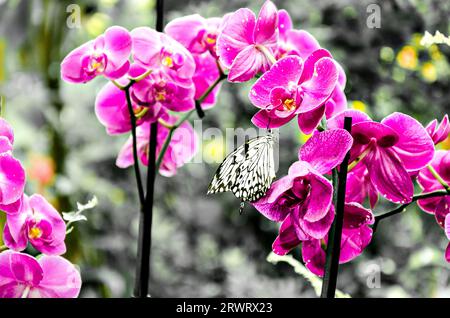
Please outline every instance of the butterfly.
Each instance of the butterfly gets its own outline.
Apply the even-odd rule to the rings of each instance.
[[[242,213],[245,201],[253,202],[264,196],[270,187],[275,176],[274,147],[275,138],[272,132],[263,136],[259,136],[249,140],[229,154],[219,166],[209,186],[207,194],[231,191],[236,197],[241,199],[240,213]]]

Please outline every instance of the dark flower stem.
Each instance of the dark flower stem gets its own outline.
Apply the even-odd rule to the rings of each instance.
[[[144,204],[145,197],[142,180],[140,170],[138,154],[137,150],[136,119],[132,105],[130,94],[130,88],[135,82],[131,81],[124,89],[126,97],[129,112],[130,116],[131,129],[133,149],[134,167],[135,175],[137,184],[140,203],[142,208]]]
[[[335,207],[335,218],[332,227],[328,236],[328,243],[326,253],[326,259],[325,270],[321,294],[321,298],[334,298],[336,289],[339,265],[340,251],[344,214],[346,186],[348,168],[350,153],[348,151],[340,167],[338,173],[335,168],[333,174],[333,184],[335,191],[333,196]],[[344,122],[344,129],[351,133],[352,119],[351,117],[345,117]]]
[[[380,221],[384,219],[395,215],[404,212],[409,205],[414,202],[421,199],[424,199],[437,197],[446,196],[450,195],[450,190],[441,190],[437,191],[420,194],[413,196],[413,198],[411,202],[403,204],[394,209],[390,211],[375,217],[375,221],[373,226],[372,228],[374,233],[376,231]]]
[[[150,264],[151,262],[152,224],[153,214],[154,190],[156,171],[156,152],[157,144],[158,122],[156,121],[150,124],[149,146],[147,174],[147,192],[145,198],[143,207],[140,214],[139,232],[137,258],[136,277],[135,281],[134,296],[138,298],[145,298],[149,297]],[[164,0],[157,0],[156,5],[156,31],[162,32],[164,23]],[[135,161],[135,165],[139,164]]]

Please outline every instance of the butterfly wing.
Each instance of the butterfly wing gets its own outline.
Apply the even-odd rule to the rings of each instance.
[[[246,145],[244,144],[228,155],[219,167],[209,187],[208,194],[227,191],[232,191],[234,195],[244,201],[255,201],[264,196],[271,184],[275,176],[274,164],[273,147],[274,142],[273,137],[270,133],[269,135],[256,137],[248,141]]]
[[[219,193],[222,192],[231,191],[234,184],[239,174],[239,170],[240,165],[245,159],[245,145],[242,145],[236,149],[225,158],[218,168],[209,186],[207,194]]]

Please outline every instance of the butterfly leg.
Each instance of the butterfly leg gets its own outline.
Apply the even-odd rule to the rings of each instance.
[[[245,205],[245,201],[241,200],[240,203],[239,214],[242,215]]]

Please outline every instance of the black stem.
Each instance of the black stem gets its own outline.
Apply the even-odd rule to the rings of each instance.
[[[151,260],[152,228],[154,195],[154,188],[156,172],[156,156],[157,140],[158,122],[156,121],[150,124],[149,146],[147,180],[147,193],[145,199],[143,208],[140,215],[137,263],[134,295],[135,297],[144,298],[149,297],[150,266]],[[164,24],[164,0],[157,0],[156,5],[156,31],[162,32]]]
[[[349,150],[340,166],[338,174],[338,183],[337,194],[335,194],[335,218],[329,234],[326,256],[325,270],[321,294],[321,298],[334,298],[336,289],[339,266],[340,251],[344,213],[347,175],[350,154]],[[351,133],[352,119],[351,117],[345,117],[344,122],[344,129]],[[336,174],[335,170],[333,173],[335,179]]]
[[[404,212],[406,208],[407,207],[412,203],[418,200],[423,199],[450,195],[450,192],[445,190],[439,190],[441,191],[436,191],[428,193],[418,194],[413,197],[411,202],[403,204],[392,210],[381,215],[375,217],[375,221],[373,226],[372,228],[374,233],[377,229],[378,225],[380,221],[384,219],[400,213]]]
[[[201,101],[200,103],[197,99],[195,102],[195,107],[197,114],[200,119],[204,118],[205,114],[201,106]]]
[[[140,170],[138,153],[137,148],[136,119],[132,105],[130,94],[130,89],[134,82],[131,82],[124,88],[129,112],[130,116],[131,129],[133,149],[134,167],[135,175],[138,189],[138,193],[141,206],[141,209],[144,204],[145,197],[142,180]]]

